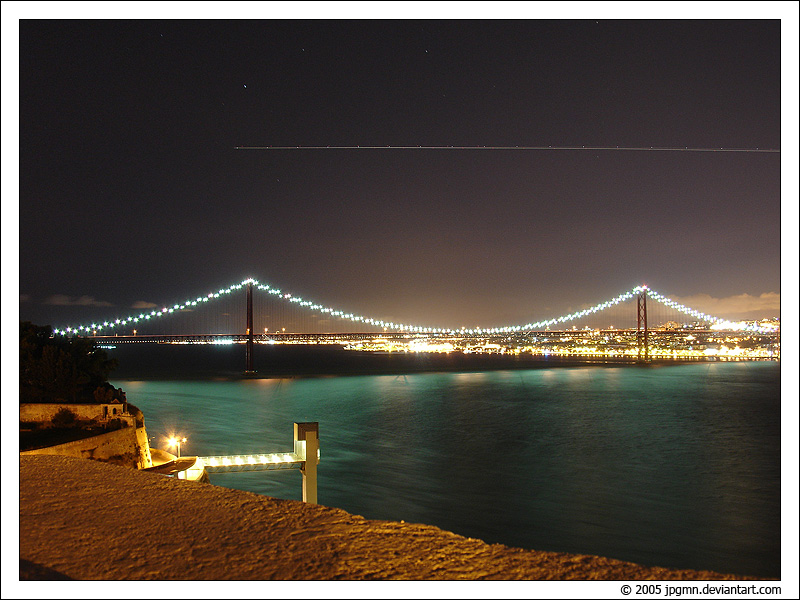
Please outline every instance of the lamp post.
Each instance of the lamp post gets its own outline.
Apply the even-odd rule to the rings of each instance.
[[[180,453],[181,443],[187,442],[187,438],[183,437],[182,438],[176,437],[171,437],[168,441],[170,447],[177,446],[177,457],[180,458]]]

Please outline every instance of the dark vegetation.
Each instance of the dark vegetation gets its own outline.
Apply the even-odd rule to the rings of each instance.
[[[52,328],[39,326],[27,322],[20,322],[20,403],[106,403],[116,399],[123,401],[122,393],[108,383],[108,376],[117,366],[117,360],[109,358],[104,350],[97,348],[93,340],[77,337],[53,336]]]
[[[109,358],[104,350],[97,348],[92,340],[78,337],[54,337],[51,328],[38,326],[28,322],[20,322],[20,403],[93,404],[109,403],[116,399],[125,404],[125,393],[108,383],[108,376],[117,367],[117,361]],[[114,419],[102,424],[92,420],[79,419],[75,412],[65,405],[53,417],[49,423],[20,423],[19,441],[20,451],[46,447],[83,439],[127,426],[126,422],[120,419]]]

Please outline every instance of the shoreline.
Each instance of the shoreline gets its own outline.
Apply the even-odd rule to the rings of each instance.
[[[713,364],[721,362],[781,362],[773,359],[724,360],[707,358],[677,359],[654,358],[643,364],[631,357],[589,357],[553,355],[513,355],[501,354],[376,352],[347,350],[337,345],[287,345],[258,348],[254,373],[244,373],[244,350],[240,348],[191,348],[188,353],[185,346],[162,345],[152,354],[138,353],[134,356],[125,356],[127,348],[115,349],[123,359],[119,361],[121,366],[110,374],[109,380],[180,380],[189,378],[207,380],[222,379],[250,379],[382,375],[406,375],[426,373],[442,373],[565,368],[605,367],[653,368],[691,364]]]
[[[554,580],[598,581],[605,580],[759,580],[745,575],[650,567],[603,557],[521,549],[464,537],[429,525],[366,519],[337,508],[280,499],[208,484],[184,481],[95,461],[61,456],[20,456],[20,581],[82,580],[225,580],[236,581],[269,580],[349,581],[372,580],[526,580],[531,581]]]

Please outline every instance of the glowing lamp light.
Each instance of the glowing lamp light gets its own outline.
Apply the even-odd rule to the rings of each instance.
[[[181,444],[187,442],[187,438],[185,437],[171,436],[168,440],[168,447],[177,447],[177,457],[180,458],[181,448]]]

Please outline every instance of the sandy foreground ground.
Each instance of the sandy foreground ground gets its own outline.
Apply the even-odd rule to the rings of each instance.
[[[19,552],[21,581],[60,580],[300,580],[585,580],[732,580],[744,577],[709,572],[652,568],[601,557],[519,549],[468,538],[427,525],[371,520],[329,507],[273,498],[212,485],[180,480],[90,460],[57,456],[20,456]]]

